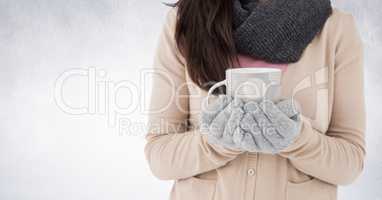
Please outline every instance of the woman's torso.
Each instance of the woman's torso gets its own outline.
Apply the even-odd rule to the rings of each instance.
[[[247,153],[239,156],[224,167],[190,178],[176,181],[171,194],[171,199],[178,199],[185,200],[189,199],[222,200],[242,199],[293,200],[305,199],[318,200],[336,200],[336,186],[321,181],[311,177],[298,170],[286,159],[277,155],[254,153]],[[322,30],[309,45],[298,62],[290,64],[283,70],[282,81],[282,96],[293,96],[301,105],[303,115],[311,119],[312,127],[322,133],[326,132],[329,126],[333,94],[333,83],[336,41],[336,27],[345,14],[335,9]],[[198,128],[201,103],[207,92],[201,89],[191,81],[190,77],[186,74],[189,96],[189,120],[193,128]]]

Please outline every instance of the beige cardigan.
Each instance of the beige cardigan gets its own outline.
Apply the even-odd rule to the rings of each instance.
[[[363,85],[363,48],[353,17],[336,9],[326,23],[323,29],[308,46],[299,62],[289,65],[282,78],[282,95],[293,96],[301,104],[304,117],[302,130],[295,143],[277,155],[236,152],[209,144],[198,129],[201,102],[207,93],[191,81],[187,73],[185,60],[179,52],[174,41],[174,32],[177,8],[173,8],[168,14],[156,53],[154,68],[156,72],[153,77],[153,87],[149,118],[149,131],[145,153],[153,174],[161,180],[175,180],[170,199],[183,200],[300,200],[336,200],[337,185],[351,184],[363,169],[365,150],[364,134],[365,128],[365,119]]]

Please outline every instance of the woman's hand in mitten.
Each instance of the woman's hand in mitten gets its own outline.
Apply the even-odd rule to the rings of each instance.
[[[235,131],[239,126],[240,122],[244,115],[243,107],[244,103],[242,100],[234,98],[230,96],[224,95],[220,95],[217,100],[207,106],[205,101],[202,108],[201,119],[201,131],[208,134],[207,138],[209,143],[214,144],[220,145],[226,148],[239,151],[243,150],[241,147],[234,143],[233,136]]]
[[[299,135],[301,127],[301,123],[299,109],[291,99],[288,99],[275,103],[269,100],[253,101],[245,102],[244,109],[245,114],[240,124],[240,130],[234,135],[235,143],[242,144],[241,146],[246,150],[252,152],[277,153],[284,149],[293,143],[294,139]],[[252,136],[252,140],[249,141],[243,137],[249,134]]]

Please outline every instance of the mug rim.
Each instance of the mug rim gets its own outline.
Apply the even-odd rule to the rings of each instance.
[[[270,73],[280,73],[283,71],[280,69],[275,68],[257,67],[242,67],[240,68],[230,68],[226,70],[226,73],[236,73],[240,74],[241,73],[251,73],[255,74]]]

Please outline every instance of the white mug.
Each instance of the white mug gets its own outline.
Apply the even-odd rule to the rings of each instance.
[[[246,101],[261,98],[265,98],[275,100],[280,97],[281,83],[281,78],[282,72],[280,69],[270,68],[234,68],[226,70],[226,79],[213,85],[209,90],[206,98],[207,106],[209,97],[215,89],[224,85],[226,86],[226,94],[235,97],[241,98]]]

